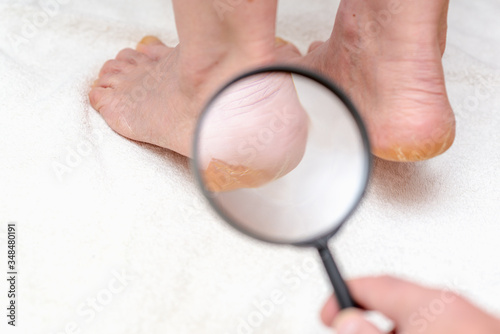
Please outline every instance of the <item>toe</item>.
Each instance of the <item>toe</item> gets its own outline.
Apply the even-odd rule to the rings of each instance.
[[[101,76],[94,82],[93,87],[110,88],[114,88],[118,86],[120,82],[126,81],[126,80],[123,74],[119,73],[106,73]]]
[[[275,44],[277,56],[277,59],[281,61],[285,61],[294,59],[301,56],[301,54],[298,48],[293,44],[279,37],[275,37]]]
[[[136,50],[154,60],[158,60],[159,59],[167,56],[173,49],[167,46],[157,38],[153,36],[146,36],[137,44]]]
[[[89,93],[89,99],[90,103],[95,110],[99,111],[101,108],[106,102],[111,94],[111,89],[109,88],[97,87],[91,89]]]
[[[146,36],[138,43],[138,47],[140,45],[164,45],[164,44],[161,40],[154,36]]]
[[[279,37],[275,37],[275,45],[276,47],[280,47],[290,44],[289,42]]]
[[[125,70],[130,64],[127,62],[125,62],[113,59],[114,60],[108,60],[103,66],[99,74],[99,77],[109,73],[116,74],[121,72]]]
[[[146,57],[145,55],[135,50],[128,48],[122,50],[117,54],[116,59],[122,61],[135,65],[140,61]]]
[[[307,53],[310,53],[317,49],[317,48],[323,44],[324,43],[320,41],[316,41],[312,43],[311,43],[308,49]]]

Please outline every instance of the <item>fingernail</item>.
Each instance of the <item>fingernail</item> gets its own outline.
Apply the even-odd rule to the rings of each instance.
[[[341,324],[338,328],[335,328],[337,332],[337,334],[356,334],[360,332],[361,326],[361,322],[357,319],[351,319],[346,322]]]
[[[340,313],[334,320],[332,326],[337,332],[339,334],[354,334],[359,333],[362,327],[362,315],[360,311],[355,309],[349,309]]]

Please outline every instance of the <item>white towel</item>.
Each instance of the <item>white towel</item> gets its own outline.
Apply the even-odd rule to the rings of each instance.
[[[2,113],[0,156],[0,268],[6,268],[5,242],[7,222],[18,222],[18,328],[12,333],[69,333],[76,328],[82,333],[220,333],[225,334],[248,333],[331,333],[319,321],[318,312],[331,290],[314,251],[268,245],[251,240],[228,227],[211,212],[198,192],[186,160],[178,155],[151,146],[130,141],[114,133],[88,104],[87,93],[102,64],[124,47],[133,47],[144,35],[154,34],[173,46],[177,40],[170,2],[159,0],[127,1],[112,0],[62,1],[58,7],[45,5],[51,1],[5,0],[0,4],[0,109]],[[472,1],[451,0],[449,42],[444,59],[449,97],[458,117],[457,140],[447,153],[426,163],[400,164],[376,161],[370,189],[361,207],[331,244],[346,277],[386,273],[413,279],[417,282],[455,289],[485,309],[500,316],[500,220],[500,136],[500,74],[497,62],[500,58],[500,4],[497,0]],[[281,0],[277,33],[305,50],[310,41],[329,37],[338,1]],[[0,279],[0,305],[5,305],[6,280]],[[0,333],[7,326],[2,306]]]

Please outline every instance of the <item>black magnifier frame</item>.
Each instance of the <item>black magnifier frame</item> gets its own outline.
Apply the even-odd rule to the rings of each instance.
[[[269,243],[302,247],[313,247],[317,248],[333,287],[341,309],[353,307],[363,308],[352,299],[346,284],[339,271],[328,247],[328,242],[340,229],[359,205],[366,191],[372,170],[372,163],[371,148],[367,130],[359,113],[347,94],[335,84],[320,74],[300,67],[279,65],[258,68],[239,75],[221,87],[206,104],[197,123],[195,130],[192,165],[196,180],[203,194],[207,199],[216,213],[234,228],[247,236]],[[299,242],[285,242],[266,238],[256,233],[241,228],[239,224],[234,223],[234,219],[225,213],[219,206],[215,200],[212,192],[206,189],[202,175],[197,163],[197,152],[199,152],[199,144],[201,129],[213,103],[232,85],[247,77],[271,72],[275,72],[299,75],[319,83],[336,95],[349,111],[360,132],[366,162],[362,178],[363,187],[342,221],[331,230],[314,238]]]

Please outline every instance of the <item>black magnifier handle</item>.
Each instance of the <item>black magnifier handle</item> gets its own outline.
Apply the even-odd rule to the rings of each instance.
[[[353,299],[346,284],[339,271],[331,253],[327,246],[322,247],[318,247],[318,251],[334,289],[335,294],[339,304],[340,309],[353,308],[358,308],[363,309]]]

